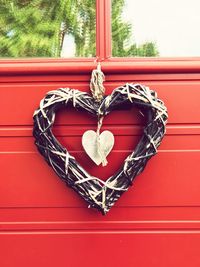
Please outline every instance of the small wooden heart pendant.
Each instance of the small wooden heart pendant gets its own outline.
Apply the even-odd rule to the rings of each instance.
[[[106,158],[112,149],[114,144],[114,138],[113,134],[109,131],[103,131],[100,135],[96,132],[92,130],[89,130],[85,132],[82,137],[82,145],[85,151],[90,158],[98,165],[103,164],[101,165],[105,166],[107,165],[107,161]]]

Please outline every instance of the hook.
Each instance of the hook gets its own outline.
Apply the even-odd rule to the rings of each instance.
[[[101,65],[100,60],[97,64],[97,70],[100,71],[101,71]]]
[[[94,63],[98,63],[100,61],[98,56],[94,59]]]
[[[97,70],[100,71],[101,71],[101,61],[99,57],[97,57],[94,59],[94,63],[97,63]]]

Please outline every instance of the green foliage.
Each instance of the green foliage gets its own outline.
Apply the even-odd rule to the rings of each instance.
[[[159,55],[159,53],[157,49],[156,44],[152,42],[148,42],[146,43],[145,43],[138,47],[137,50],[138,56],[142,57],[146,57],[157,56]]]
[[[124,22],[122,18],[123,10],[125,4],[125,0],[112,0],[112,55],[115,57],[129,57],[133,56],[146,57],[159,56],[159,52],[158,51],[155,43],[151,42],[147,42],[141,45],[137,46],[135,43],[131,44],[130,45],[133,33],[132,25],[128,22]]]
[[[64,35],[69,34],[74,37],[76,48],[76,56],[86,57],[95,56],[95,30],[95,0],[33,0],[0,0],[0,57],[59,57],[61,52]],[[122,17],[123,9],[125,2],[124,0],[112,0],[112,34],[113,56],[157,56],[158,52],[154,43],[146,43],[138,47],[135,44],[129,45],[132,34],[132,27],[128,22],[123,22]]]
[[[10,1],[0,0],[0,23],[1,27],[0,32],[0,56],[5,57],[60,57],[62,34],[73,34],[76,45],[76,56],[95,56],[95,0],[56,0],[52,1],[42,0],[16,0]],[[61,25],[66,25],[63,33],[60,30]]]

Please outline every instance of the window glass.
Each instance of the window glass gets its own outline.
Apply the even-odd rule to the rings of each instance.
[[[177,57],[200,56],[200,33],[199,29],[200,25],[200,17],[199,13],[200,7],[200,0],[116,0],[112,0],[112,52],[113,56],[126,57],[137,56],[146,57],[150,56],[151,57],[159,56],[164,57]]]
[[[0,57],[63,57],[90,57],[95,56],[95,21],[96,7],[95,0],[20,0],[0,0]]]

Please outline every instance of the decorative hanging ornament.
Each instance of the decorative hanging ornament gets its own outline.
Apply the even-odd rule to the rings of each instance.
[[[107,166],[108,162],[106,158],[111,151],[114,145],[114,135],[109,131],[105,131],[101,133],[100,132],[103,120],[103,116],[98,116],[98,123],[96,132],[95,132],[91,130],[87,131],[83,134],[82,141],[82,145],[85,151],[90,158],[98,165],[102,164],[102,166]],[[101,72],[101,67],[100,62],[98,62],[97,67],[98,68],[92,71],[92,72],[90,84],[90,89],[93,97],[96,102],[101,102],[104,96],[105,90],[103,83],[105,81],[105,77],[102,71]]]
[[[33,117],[34,121],[33,134],[35,138],[35,143],[39,151],[48,163],[62,180],[70,187],[76,191],[91,207],[98,209],[102,214],[106,214],[123,193],[132,185],[133,179],[143,171],[149,159],[157,153],[157,149],[161,142],[166,130],[166,124],[168,116],[167,109],[164,104],[157,96],[156,92],[143,85],[137,84],[126,84],[115,89],[110,95],[104,96],[104,89],[103,85],[104,77],[101,73],[100,66],[97,70],[93,71],[90,85],[93,97],[87,93],[75,89],[63,88],[48,92],[45,97],[41,100],[39,108],[34,113]],[[82,140],[82,144],[86,152],[89,156],[97,165],[101,164],[104,166],[108,163],[106,158],[114,144],[114,137],[112,133],[108,131],[99,132],[103,122],[103,118],[111,112],[117,109],[137,107],[146,118],[146,124],[139,142],[134,150],[124,161],[122,165],[116,173],[105,181],[97,177],[91,176],[59,142],[53,134],[52,129],[55,119],[57,109],[65,109],[68,105],[73,107],[79,111],[85,111],[97,118],[97,132],[91,130],[84,132]]]
[[[114,138],[113,134],[109,131],[104,131],[100,134],[99,134],[92,130],[87,130],[83,135],[82,140],[82,144],[85,151],[92,160],[98,165],[102,164],[102,166],[106,166],[107,164],[108,163],[106,158],[111,151],[114,145]]]

